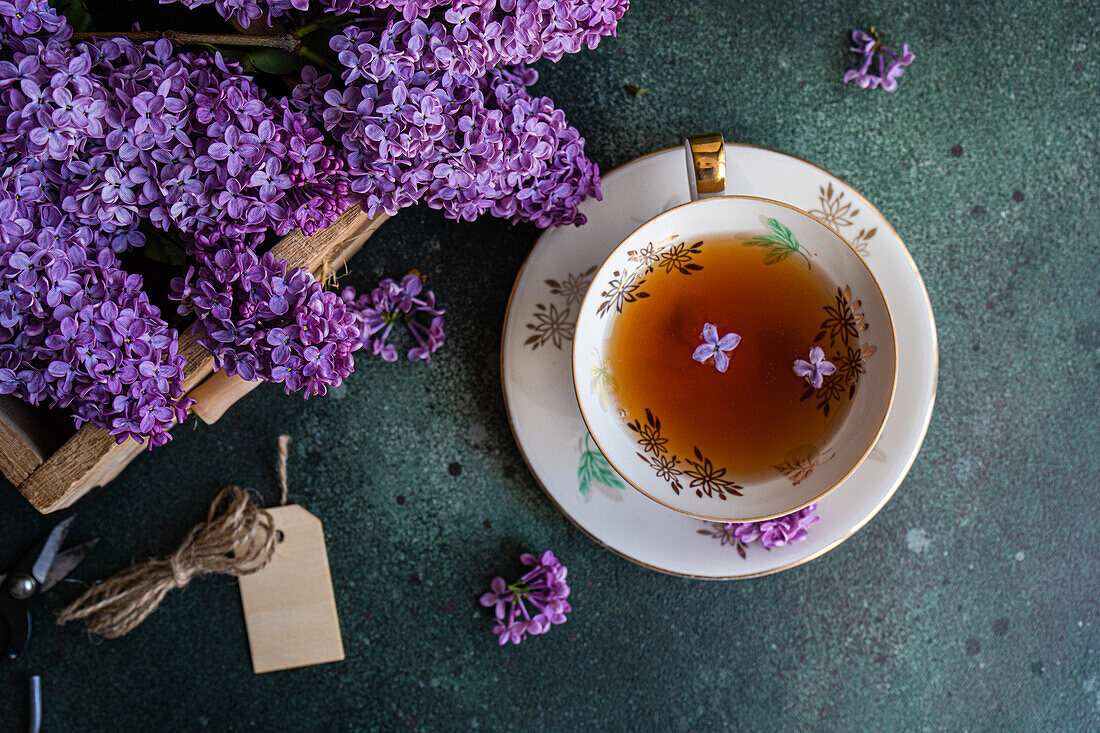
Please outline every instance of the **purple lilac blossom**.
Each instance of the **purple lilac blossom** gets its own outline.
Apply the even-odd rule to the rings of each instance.
[[[351,203],[344,165],[320,130],[302,112],[291,109],[285,99],[268,97],[237,65],[225,61],[219,54],[179,52],[165,39],[140,45],[119,37],[69,45],[71,29],[64,25],[49,38],[9,38],[0,54],[0,141],[14,175],[41,170],[47,177],[47,193],[76,225],[105,230],[116,252],[144,243],[135,227],[146,218],[156,227],[181,231],[190,252],[214,251],[226,246],[239,249],[257,246],[270,230],[281,236],[298,226],[308,234],[331,223]]]
[[[18,203],[13,207],[0,205],[0,210],[14,218],[57,223],[42,227],[35,239],[7,228],[0,230],[0,394],[11,394],[29,403],[71,410],[77,428],[86,421],[105,429],[121,443],[129,437],[156,447],[170,441],[169,428],[186,417],[186,409],[194,401],[183,397],[183,359],[178,353],[177,333],[168,327],[142,290],[142,277],[122,271],[110,247],[90,248],[81,238],[97,235],[87,232],[63,236],[64,226],[55,206]]]
[[[429,30],[421,47],[428,59],[425,69],[431,71],[441,66],[468,76],[478,76],[498,64],[532,63],[542,57],[555,61],[566,53],[595,48],[603,36],[615,35],[618,22],[628,7],[629,0],[410,0],[323,0],[311,3],[307,0],[178,0],[191,9],[212,2],[218,14],[247,28],[255,20],[262,18],[267,25],[284,24],[292,17],[303,19],[347,14],[356,16],[357,22],[389,27],[392,37],[400,36],[400,30],[418,22]]]
[[[794,374],[805,379],[808,384],[814,389],[820,389],[825,377],[834,373],[837,369],[832,362],[825,360],[823,348],[815,346],[809,350],[809,361],[799,359],[795,360],[792,370]]]
[[[729,364],[729,358],[726,353],[736,348],[741,340],[740,335],[735,333],[727,333],[719,339],[717,327],[711,323],[705,323],[701,333],[704,343],[699,345],[694,351],[692,357],[696,361],[704,365],[709,359],[714,358],[714,365],[717,371],[723,373],[727,371]]]
[[[782,547],[788,544],[804,540],[807,536],[807,529],[820,519],[815,513],[817,505],[812,504],[793,513],[773,519],[756,522],[734,523],[726,523],[721,527],[726,534],[746,545],[759,540],[766,549]]]
[[[417,343],[408,350],[407,359],[429,361],[431,356],[444,342],[443,310],[436,308],[434,294],[430,291],[422,292],[423,283],[416,273],[409,273],[398,283],[391,279],[385,279],[369,294],[358,296],[352,288],[346,288],[340,296],[359,329],[361,345],[391,363],[398,358],[396,346],[389,341],[395,325],[404,325]]]
[[[493,631],[498,637],[500,646],[510,642],[518,644],[526,639],[527,634],[537,635],[545,633],[554,625],[562,624],[567,620],[566,614],[572,610],[567,599],[571,591],[566,583],[567,570],[549,550],[537,557],[526,553],[520,556],[521,563],[533,568],[512,584],[507,584],[500,575],[492,580],[490,592],[483,594],[478,601],[483,607],[493,608],[496,621]]]
[[[584,154],[584,140],[548,98],[532,98],[525,89],[537,79],[535,72],[524,67],[507,70],[459,64],[447,26],[438,22],[393,20],[385,29],[375,31],[350,25],[329,43],[343,66],[344,91],[328,88],[334,80],[307,66],[302,82],[293,95],[298,108],[310,112],[340,142],[347,159],[351,190],[363,208],[373,215],[381,211],[391,214],[420,200],[454,218],[471,220],[484,213],[543,226],[585,222],[577,207],[587,196],[599,197],[599,169]]]
[[[903,44],[902,55],[898,55],[882,43],[873,27],[870,35],[858,29],[853,31],[850,51],[861,55],[860,66],[847,71],[843,78],[845,84],[855,81],[859,87],[866,89],[881,88],[885,91],[895,91],[898,85],[898,79],[904,74],[905,70],[915,59],[907,44]],[[876,66],[878,73],[872,73],[872,65]]]
[[[11,267],[0,270],[3,326],[0,330],[1,389],[33,403],[71,409],[78,426],[88,420],[120,438],[148,435],[152,446],[168,441],[167,427],[182,417],[189,401],[181,399],[183,359],[177,353],[179,341],[141,291],[141,277],[123,273],[114,254],[144,244],[139,220],[177,232],[201,262],[226,248],[247,252],[272,230],[281,235],[299,225],[307,235],[332,222],[350,202],[343,165],[319,128],[281,99],[269,99],[239,68],[214,55],[176,52],[166,40],[138,45],[122,38],[70,45],[71,29],[44,4],[0,3],[0,253]],[[307,275],[289,279],[306,291],[286,314],[298,327],[287,346],[300,361],[255,367],[267,350],[216,346],[218,363],[237,373],[262,375],[314,394],[346,375],[357,336],[351,325],[332,326],[343,306],[336,294],[318,295],[320,287]],[[240,332],[257,318],[246,308],[228,315],[218,312],[226,328]],[[26,35],[36,29],[50,35]]]
[[[305,397],[326,392],[328,386],[339,386],[354,368],[352,353],[360,347],[359,329],[341,297],[327,290],[301,267],[287,273],[287,263],[268,252],[261,257],[250,251],[236,252],[226,249],[200,259],[201,265],[189,269],[186,277],[173,279],[171,298],[181,301],[180,312],[193,311],[197,319],[193,329],[202,345],[213,354],[216,367],[249,381],[260,379],[283,384],[287,393],[302,391]]]
[[[120,442],[130,438],[156,447],[170,440],[167,430],[185,415],[191,400],[183,398],[183,358],[177,353],[178,339],[142,290],[142,277],[124,272],[114,253],[143,242],[126,204],[145,179],[133,170],[105,166],[104,141],[110,96],[91,73],[93,58],[87,51],[75,52],[67,42],[72,30],[44,3],[18,0],[0,3],[0,393],[12,394],[30,403],[70,410],[77,428],[87,421],[106,430]],[[63,194],[86,176],[95,176],[94,193],[79,203]],[[29,34],[47,32],[44,40]]]

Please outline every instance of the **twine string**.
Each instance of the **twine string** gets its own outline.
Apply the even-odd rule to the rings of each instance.
[[[196,577],[212,573],[239,576],[258,572],[273,559],[279,535],[272,515],[255,502],[250,492],[234,486],[227,486],[220,491],[212,503],[205,521],[192,528],[177,550],[168,558],[151,560],[131,566],[92,586],[57,615],[57,623],[62,624],[82,620],[87,630],[107,638],[115,638],[125,635],[144,621],[159,605],[169,591],[185,587]],[[281,435],[278,441],[278,478],[281,504],[285,505],[288,499],[287,468],[289,436]]]

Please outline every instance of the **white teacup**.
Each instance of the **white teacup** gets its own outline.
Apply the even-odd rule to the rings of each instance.
[[[807,213],[786,204],[761,198],[724,195],[724,150],[719,136],[715,147],[710,137],[702,154],[689,143],[688,157],[693,201],[660,214],[634,231],[611,253],[598,270],[582,304],[575,329],[572,358],[573,379],[580,410],[593,439],[614,469],[632,486],[650,498],[676,511],[716,522],[754,521],[785,515],[813,503],[841,484],[870,453],[883,427],[893,399],[897,371],[895,334],[892,318],[877,281],[853,247],[837,233]],[[656,255],[685,244],[749,232],[768,233],[771,219],[787,228],[803,255],[838,285],[834,300],[824,304],[858,332],[858,347],[844,351],[848,338],[820,338],[827,358],[838,363],[842,385],[833,384],[828,398],[851,401],[840,425],[818,444],[800,447],[775,466],[775,474],[743,482],[699,453],[680,455],[652,451],[652,441],[639,441],[639,425],[652,433],[654,416],[629,414],[617,403],[615,391],[620,376],[605,357],[615,322],[629,313],[654,269],[630,254],[645,250]],[[691,443],[691,436],[680,436],[679,444]],[[685,355],[685,368],[691,368],[690,355]]]

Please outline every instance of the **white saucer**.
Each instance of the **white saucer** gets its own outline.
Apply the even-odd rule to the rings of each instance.
[[[509,302],[502,342],[502,383],[512,428],[526,462],[551,499],[578,527],[609,549],[648,568],[672,574],[707,579],[745,578],[775,572],[804,563],[832,549],[857,531],[888,501],[912,465],[928,427],[935,396],[938,354],[931,305],[916,266],[897,234],[876,209],[849,186],[817,166],[779,152],[746,145],[727,145],[727,192],[779,200],[801,208],[833,227],[859,250],[882,287],[895,321],[899,370],[895,400],[878,443],[868,459],[841,485],[817,504],[820,521],[809,528],[806,540],[768,551],[757,542],[743,547],[726,541],[720,525],[688,517],[664,507],[624,484],[588,436],[573,391],[570,356],[573,325],[589,282],[601,262],[624,237],[653,216],[689,200],[682,147],[642,157],[604,176],[602,202],[587,200],[580,208],[589,220],[585,226],[549,230],[540,237],[520,271]]]

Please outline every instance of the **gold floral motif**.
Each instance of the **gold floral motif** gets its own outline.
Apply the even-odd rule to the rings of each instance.
[[[837,369],[836,373],[843,384],[854,386],[865,371],[867,358],[876,352],[877,347],[869,344],[865,344],[858,346],[848,346],[846,352],[838,354],[834,360]]]
[[[597,308],[597,314],[602,317],[613,308],[617,312],[621,312],[624,304],[633,302],[641,298],[649,297],[648,293],[638,290],[644,283],[644,278],[616,270],[613,274],[607,289],[600,294],[604,299]]]
[[[604,299],[597,308],[597,314],[601,317],[612,311],[621,312],[624,305],[649,296],[649,293],[641,289],[646,281],[646,277],[658,269],[664,269],[667,275],[674,270],[686,275],[701,270],[702,266],[691,262],[700,252],[703,242],[699,241],[691,245],[681,242],[667,244],[677,239],[679,235],[672,235],[657,243],[648,243],[636,250],[627,250],[627,260],[632,267],[614,271],[606,289],[599,294]]]
[[[733,546],[740,557],[743,559],[747,559],[746,544],[734,534],[734,530],[738,525],[734,523],[713,523],[707,522],[707,528],[697,530],[697,533],[720,540],[720,546]]]
[[[660,254],[656,246],[652,243],[648,243],[637,250],[627,250],[627,257],[628,261],[634,264],[639,270],[651,271],[652,267],[660,258]]]
[[[658,477],[671,483],[677,495],[681,488],[678,477],[684,473],[679,467],[680,459],[673,455],[659,455],[649,458],[641,454],[637,454],[649,463],[654,469]]]
[[[743,487],[726,477],[727,469],[716,466],[695,447],[693,458],[682,459],[670,452],[667,445],[668,439],[662,436],[660,420],[647,407],[645,423],[637,418],[626,426],[637,435],[636,441],[643,451],[635,454],[654,469],[658,478],[666,481],[678,496],[683,489],[682,476],[689,480],[688,488],[693,489],[698,497],[716,495],[724,501],[728,494],[740,496]],[[681,468],[681,462],[686,466]]]
[[[835,456],[835,452],[830,449],[823,454],[812,446],[792,451],[782,463],[773,467],[789,480],[793,486],[797,486],[802,481],[810,477],[816,468],[826,463]]]
[[[570,274],[561,280],[547,279],[546,284],[550,286],[551,294],[563,296],[567,304],[575,304],[579,306],[583,300],[597,266],[594,265],[583,273]]]
[[[669,440],[660,435],[661,426],[659,420],[647,408],[646,412],[647,422],[643,423],[637,419],[628,424],[628,428],[637,434],[636,442],[642,447],[645,453],[651,453],[656,456],[668,452],[667,444]]]
[[[690,274],[695,271],[701,270],[702,266],[692,263],[692,259],[700,253],[703,242],[699,241],[689,246],[684,242],[674,244],[664,249],[661,253],[655,267],[663,268],[666,274],[670,274],[674,269],[684,274]]]
[[[854,201],[845,200],[846,193],[834,187],[830,180],[827,186],[819,186],[819,208],[811,209],[808,213],[816,217],[839,234],[841,229],[852,226],[860,210],[852,208]],[[868,244],[877,232],[877,226],[869,229],[861,229],[851,241],[852,245],[861,256],[869,255]]]
[[[850,241],[852,246],[861,256],[866,257],[869,253],[868,243],[875,235],[877,231],[876,226],[869,229],[862,229]]]
[[[853,340],[858,341],[861,332],[867,329],[868,325],[864,320],[864,315],[861,311],[861,300],[852,300],[850,285],[843,288],[837,287],[836,301],[835,305],[825,306],[824,310],[827,316],[820,326],[821,330],[815,337],[815,342],[819,341],[828,333],[831,346],[835,345],[838,337],[846,347]]]
[[[687,463],[692,466],[692,470],[685,470],[684,475],[691,479],[689,488],[695,488],[697,496],[702,497],[703,493],[712,498],[716,493],[721,500],[726,500],[726,493],[741,497],[741,486],[734,482],[725,478],[728,469],[714,466],[710,459],[704,457],[696,446],[693,453],[697,460],[687,459]]]
[[[534,332],[525,340],[524,345],[534,350],[549,343],[560,350],[565,343],[573,339],[576,321],[582,301],[597,267],[595,265],[580,273],[571,273],[560,279],[545,279],[550,294],[564,299],[564,303],[537,303],[531,320],[525,327]]]
[[[535,332],[525,341],[525,345],[535,349],[551,341],[556,348],[561,349],[563,342],[571,341],[574,335],[575,321],[570,319],[570,309],[558,310],[557,306],[552,303],[548,306],[539,302],[533,315],[535,322],[527,324],[527,328]]]
[[[827,186],[819,187],[819,197],[820,208],[809,210],[810,214],[818,218],[825,224],[839,233],[839,228],[851,226],[855,217],[859,214],[859,209],[852,209],[853,202],[845,200],[845,192],[834,189],[831,181]]]

